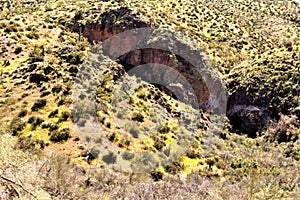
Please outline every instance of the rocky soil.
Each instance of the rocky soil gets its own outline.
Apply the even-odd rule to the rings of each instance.
[[[299,193],[300,147],[300,4],[293,1],[274,1],[266,0],[256,1],[216,0],[186,1],[182,0],[152,1],[127,0],[117,1],[14,1],[0,1],[0,135],[0,197],[6,199],[12,198],[61,199],[113,199],[118,198],[143,199],[188,199],[192,197],[196,199],[296,199]],[[76,179],[70,188],[69,182]]]

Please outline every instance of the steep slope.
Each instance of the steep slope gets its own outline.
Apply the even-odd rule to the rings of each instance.
[[[237,1],[233,0],[201,1],[138,1],[132,0],[112,1],[1,1],[0,27],[1,31],[0,90],[0,106],[1,158],[1,174],[0,189],[5,197],[48,199],[52,197],[66,199],[125,198],[203,198],[236,198],[240,199],[295,198],[299,190],[299,138],[300,90],[299,86],[300,48],[300,5],[292,1]],[[133,38],[136,28],[144,30],[154,30],[154,37],[145,40],[140,49],[137,42],[144,33]],[[170,41],[179,44],[179,48],[163,49],[159,48]],[[68,182],[76,179],[69,189]],[[127,31],[131,34],[125,36],[121,34]],[[168,66],[168,72],[162,67]],[[159,82],[167,80],[168,84]],[[115,39],[117,35],[124,37]],[[151,84],[151,80],[159,81]]]

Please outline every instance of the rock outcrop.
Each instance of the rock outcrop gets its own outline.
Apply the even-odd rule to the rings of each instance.
[[[187,102],[192,101],[194,95],[196,95],[197,102],[194,105],[199,108],[207,110],[210,97],[210,91],[208,86],[201,76],[200,72],[194,69],[195,67],[190,63],[178,55],[176,55],[172,52],[168,52],[162,49],[149,48],[143,49],[137,49],[122,55],[119,42],[122,42],[122,49],[133,49],[136,38],[128,36],[128,39],[124,41],[117,41],[118,45],[114,40],[110,45],[108,54],[121,54],[117,61],[124,66],[126,71],[138,66],[145,64],[156,64],[166,66],[174,69],[177,73],[181,74],[192,87],[194,94],[188,94],[189,96]],[[122,8],[110,12],[102,13],[100,22],[87,22],[85,25],[80,23],[80,21],[76,21],[74,25],[70,28],[84,37],[88,38],[89,42],[102,42],[122,32],[136,28],[148,27],[152,26],[139,18],[130,10],[126,8]],[[186,89],[182,85],[174,83],[172,89],[166,88],[163,90],[176,98],[176,95],[172,94],[171,90],[177,90],[180,93],[184,93]],[[151,73],[146,74],[153,80],[156,77],[162,76],[159,70],[152,69]],[[169,82],[174,77],[170,77],[164,76],[163,78],[165,82]],[[166,85],[157,86],[161,89]]]

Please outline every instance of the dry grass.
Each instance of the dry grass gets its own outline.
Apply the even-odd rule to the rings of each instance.
[[[26,1],[1,1],[0,28],[1,55],[0,66],[0,199],[175,199],[297,199],[300,192],[300,158],[299,121],[295,107],[299,106],[299,7],[287,1],[236,1],[230,0],[204,1],[145,1],[133,0],[100,2],[90,1],[51,1],[30,4]],[[111,8],[127,7],[133,10],[139,17],[153,25],[183,32],[195,39],[198,45],[205,48],[218,68],[226,77],[233,92],[246,90],[254,102],[284,113],[278,120],[274,120],[260,137],[253,139],[231,133],[227,130],[223,130],[223,138],[216,137],[212,153],[203,158],[197,154],[202,146],[204,131],[199,130],[199,136],[192,149],[175,165],[171,175],[161,168],[162,180],[154,181],[149,174],[122,173],[111,169],[101,162],[87,162],[83,156],[83,147],[77,133],[71,127],[68,139],[54,143],[50,141],[51,129],[64,130],[70,127],[72,116],[65,116],[71,113],[70,108],[73,78],[79,65],[83,61],[92,45],[78,34],[69,32],[67,27],[73,23],[75,18],[84,24],[90,21],[101,21],[101,14]],[[109,89],[113,83],[107,80],[99,93],[104,102],[99,113],[103,119],[103,126],[109,135],[115,134],[116,144],[123,145],[117,123],[108,108],[110,97],[105,91]],[[153,104],[133,98],[134,109],[140,112],[134,117],[140,124],[146,125],[151,116],[147,114],[147,108]],[[110,66],[102,66],[109,69],[107,75],[118,69],[115,63]],[[168,132],[176,127],[172,124],[174,120],[170,117],[167,128]],[[154,88],[136,93],[142,96],[147,94]],[[34,104],[40,99],[47,99],[46,104]],[[33,117],[42,123],[27,123]],[[40,83],[35,77],[46,80]],[[19,115],[21,110],[27,113]],[[157,142],[154,146],[161,148]]]

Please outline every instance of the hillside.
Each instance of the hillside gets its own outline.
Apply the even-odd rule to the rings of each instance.
[[[32,1],[12,1],[0,1],[0,135],[0,198],[6,199],[297,199],[300,192],[300,25],[300,4],[294,1],[248,0],[187,1],[183,0],[149,1],[123,0],[94,1],[86,0],[56,1],[52,0]]]

